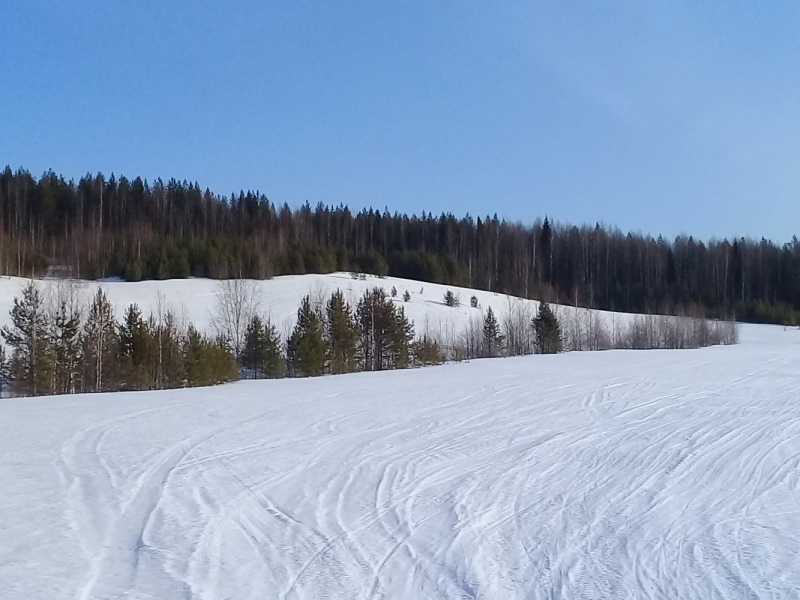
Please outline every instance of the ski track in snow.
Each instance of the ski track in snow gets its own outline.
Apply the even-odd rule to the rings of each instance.
[[[15,531],[0,548],[0,598],[183,599],[445,598],[449,599],[662,598],[800,598],[800,332],[745,325],[740,346],[688,351],[621,351],[485,360],[403,372],[369,373],[312,379],[250,382],[204,389],[0,401],[0,483],[6,492],[0,507],[0,531]],[[13,493],[25,484],[38,490]]]

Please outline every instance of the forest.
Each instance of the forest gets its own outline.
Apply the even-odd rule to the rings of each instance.
[[[268,278],[276,275],[348,271],[387,275],[493,291],[564,304],[624,312],[701,315],[747,321],[800,324],[800,244],[796,237],[781,245],[765,239],[698,240],[684,235],[668,240],[599,224],[577,226],[544,219],[526,225],[492,216],[409,214],[370,209],[353,212],[346,206],[276,206],[264,193],[248,191],[226,197],[186,181],[133,178],[88,174],[76,182],[49,171],[38,178],[23,169],[6,168],[0,175],[0,275],[34,276],[56,273],[88,279],[116,276],[131,281],[188,277],[233,278]]]

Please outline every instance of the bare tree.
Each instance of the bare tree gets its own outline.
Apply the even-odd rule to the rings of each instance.
[[[507,300],[507,309],[503,321],[503,326],[508,356],[533,354],[533,338],[532,323],[533,315],[530,303],[516,297],[509,296]]]
[[[237,360],[244,349],[247,325],[258,310],[259,304],[256,285],[252,280],[238,279],[231,279],[220,282],[216,295],[216,304],[212,317],[212,324],[217,335],[228,343]]]

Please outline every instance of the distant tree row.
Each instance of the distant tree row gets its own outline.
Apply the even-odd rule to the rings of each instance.
[[[99,289],[87,306],[82,301],[76,288],[66,283],[47,296],[32,280],[14,300],[10,325],[0,331],[10,351],[0,345],[0,388],[21,396],[90,392],[161,389],[212,385],[244,378],[302,377],[352,372],[403,368],[441,363],[445,359],[436,341],[425,339],[414,341],[414,329],[401,308],[380,287],[367,291],[353,308],[338,289],[324,302],[312,302],[310,295],[302,299],[293,331],[285,343],[269,320],[258,315],[251,282],[233,280],[222,282],[216,309],[217,335],[212,339],[189,324],[184,326],[160,297],[156,313],[145,318],[136,303],[127,307],[120,322],[115,319],[113,308],[104,292]]]
[[[245,192],[224,198],[194,183],[86,174],[80,181],[66,181],[51,171],[38,178],[21,169],[14,172],[8,166],[0,175],[0,274],[31,276],[56,267],[83,279],[118,275],[129,280],[176,278],[191,276],[219,278],[243,277],[262,278],[282,274],[322,273],[338,270],[359,271],[476,288],[556,302],[626,312],[677,314],[693,304],[713,316],[735,316],[740,319],[790,323],[800,322],[800,242],[795,238],[782,246],[766,240],[745,239],[701,241],[685,236],[667,240],[597,225],[577,227],[543,220],[529,226],[503,221],[496,216],[409,215],[369,209],[354,214],[345,206],[304,205],[296,210],[276,205],[260,192]]]
[[[530,304],[518,298],[509,298],[507,311],[498,319],[491,306],[482,312],[473,296],[468,310],[474,311],[464,332],[450,335],[429,328],[418,337],[399,300],[379,286],[367,290],[352,304],[339,289],[329,295],[320,292],[303,297],[292,331],[285,340],[268,318],[261,317],[253,281],[227,280],[219,283],[213,338],[180,321],[161,296],[157,300],[155,312],[146,318],[135,303],[127,307],[120,321],[115,319],[113,307],[101,288],[88,303],[83,302],[77,287],[67,281],[52,285],[47,294],[32,280],[14,300],[10,325],[0,331],[11,353],[0,345],[0,387],[19,395],[35,395],[128,390],[149,390],[210,385],[246,378],[305,377],[361,371],[376,371],[438,364],[445,360],[615,348],[689,348],[736,341],[736,324],[689,317],[637,317],[618,329],[614,324],[610,330],[596,312],[575,308],[559,316],[543,301],[534,316]],[[458,297],[452,292],[446,293],[444,301]]]
[[[240,360],[246,377],[265,378],[286,376],[303,377],[363,371],[376,371],[439,363],[445,360],[437,342],[424,339],[415,341],[414,328],[405,315],[403,308],[395,303],[382,288],[376,287],[365,292],[354,307],[349,304],[341,290],[337,290],[325,300],[312,301],[311,296],[304,297],[298,310],[294,328],[284,346],[275,326],[257,314],[250,315],[246,329]],[[232,329],[224,326],[223,331]]]

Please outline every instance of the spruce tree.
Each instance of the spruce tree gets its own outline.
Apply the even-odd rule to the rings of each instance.
[[[17,392],[26,395],[33,395],[52,392],[52,348],[50,344],[46,312],[40,292],[34,282],[30,281],[22,292],[22,299],[14,297],[14,305],[11,311],[12,326],[2,328],[2,336],[13,350],[10,365],[11,378]]]
[[[542,301],[537,315],[533,321],[536,349],[538,353],[547,354],[558,353],[562,351],[562,340],[560,328],[558,321],[549,306],[547,302]]]
[[[4,395],[10,384],[11,378],[10,361],[4,346],[0,345],[0,398]]]
[[[451,307],[458,307],[460,304],[460,300],[458,296],[453,292],[451,290],[447,290],[443,297],[443,300],[446,306]]]
[[[213,385],[238,379],[239,373],[239,368],[228,345],[223,339],[211,340],[199,333],[194,327],[190,325],[187,332],[182,345],[186,385],[190,387]]]
[[[119,339],[120,379],[123,386],[128,389],[139,390],[150,389],[153,385],[155,377],[154,371],[156,350],[154,336],[148,323],[143,318],[138,305],[132,303],[126,310],[119,326]]]
[[[288,345],[288,358],[291,374],[300,377],[321,375],[323,373],[326,351],[322,328],[319,317],[312,307],[310,297],[306,295],[303,299],[297,314],[297,321]]]
[[[494,357],[499,355],[502,346],[503,338],[500,332],[500,327],[490,305],[484,317],[483,328],[483,357]]]
[[[280,338],[275,328],[269,321],[265,322],[255,314],[248,325],[245,335],[245,346],[242,356],[242,366],[249,371],[253,378],[276,378],[284,375],[285,363],[280,348]]]
[[[355,371],[358,336],[353,314],[351,309],[340,290],[336,290],[329,299],[326,308],[325,332],[328,351],[328,367],[331,372],[337,374]]]
[[[426,336],[413,344],[415,362],[417,365],[424,366],[440,364],[444,361],[444,355],[437,341]]]

